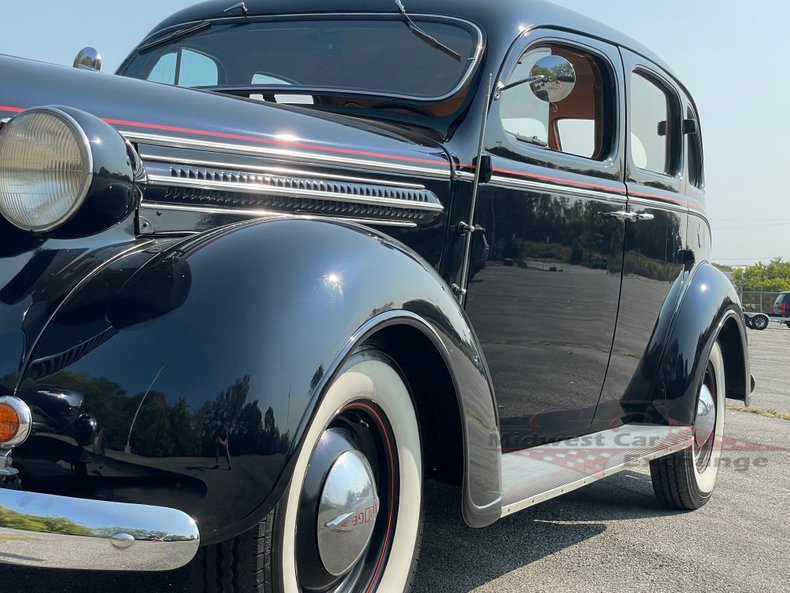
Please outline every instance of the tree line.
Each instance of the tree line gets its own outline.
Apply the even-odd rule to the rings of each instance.
[[[738,290],[748,292],[777,292],[790,291],[790,262],[786,262],[779,258],[775,258],[766,264],[761,262],[744,268],[737,268],[733,270],[733,281]]]

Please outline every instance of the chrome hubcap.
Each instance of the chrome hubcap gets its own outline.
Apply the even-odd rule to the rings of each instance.
[[[708,387],[704,383],[700,390],[695,424],[694,427],[694,435],[697,446],[701,448],[707,443],[715,429],[716,415],[716,409],[714,399]]]
[[[371,467],[365,456],[357,450],[347,450],[336,459],[329,471],[321,493],[317,524],[317,540],[320,557],[325,569],[332,575],[338,577],[348,573],[366,551],[372,537],[379,508],[379,500]]]

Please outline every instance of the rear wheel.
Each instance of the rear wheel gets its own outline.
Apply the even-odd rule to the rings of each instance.
[[[671,508],[693,510],[701,507],[710,499],[715,485],[723,443],[724,432],[725,396],[725,378],[722,355],[719,345],[715,343],[710,353],[701,385],[698,390],[696,415],[693,427],[693,443],[691,447],[666,457],[651,461],[650,466],[652,482],[657,498],[666,506]]]
[[[419,428],[409,391],[394,362],[379,351],[365,351],[353,355],[328,390],[315,415],[296,460],[290,485],[277,507],[256,528],[228,542],[202,550],[198,565],[206,591],[273,593],[341,593],[406,592],[410,587],[419,547],[422,522],[422,466]],[[206,563],[217,570],[206,570]]]

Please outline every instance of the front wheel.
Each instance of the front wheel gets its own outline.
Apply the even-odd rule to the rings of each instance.
[[[297,456],[290,484],[277,507],[253,530],[220,546],[234,551],[233,561],[227,565],[227,575],[210,575],[220,583],[232,580],[233,587],[221,588],[222,592],[287,593],[402,593],[409,590],[417,558],[422,526],[422,464],[419,428],[410,393],[395,363],[382,352],[368,350],[354,354],[331,384],[317,410]],[[217,590],[206,584],[206,591]]]
[[[715,485],[724,438],[724,418],[726,407],[725,377],[722,354],[718,343],[714,343],[707,362],[703,378],[697,394],[697,411],[693,426],[693,442],[691,447],[671,455],[651,461],[650,468],[653,487],[657,498],[667,507],[678,509],[692,510],[702,507],[710,499]]]

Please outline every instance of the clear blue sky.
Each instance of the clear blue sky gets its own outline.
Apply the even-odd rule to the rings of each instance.
[[[753,4],[732,0],[556,0],[556,3],[594,17],[642,42],[664,58],[690,89],[699,107],[705,145],[708,208],[714,233],[713,260],[728,264],[744,264],[780,256],[790,260],[790,188],[790,159],[787,149],[790,132],[790,78],[784,66],[790,62],[790,1],[768,0]],[[37,0],[28,4],[15,3],[5,8],[0,52],[69,65],[80,48],[88,44],[98,48],[104,57],[105,71],[113,71],[133,46],[159,21],[181,8],[193,4],[192,0],[136,0],[132,4],[102,0]]]

